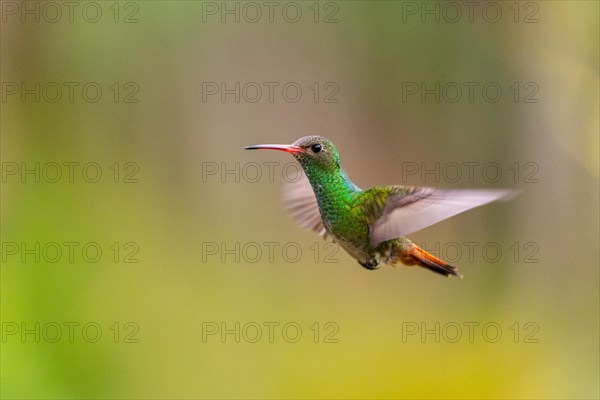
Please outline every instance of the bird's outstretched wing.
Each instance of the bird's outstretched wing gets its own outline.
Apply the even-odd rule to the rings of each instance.
[[[365,192],[366,196],[379,200],[372,203],[374,208],[370,213],[373,218],[369,228],[371,246],[375,246],[384,241],[394,239],[412,233],[470,209],[481,206],[496,200],[509,200],[518,194],[518,191],[512,190],[477,189],[471,190],[451,190],[417,187],[388,186],[390,187],[375,187]]]
[[[301,177],[298,181],[292,182],[285,182],[282,199],[286,208],[294,220],[303,228],[314,231],[325,238],[327,238],[327,232],[323,224],[315,195],[306,175],[302,173]]]

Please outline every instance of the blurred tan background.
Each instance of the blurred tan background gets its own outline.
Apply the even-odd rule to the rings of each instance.
[[[599,203],[598,2],[480,2],[471,12],[460,2],[274,2],[272,15],[262,2],[82,2],[69,13],[68,4],[2,1],[1,54],[2,259],[1,280],[1,396],[12,398],[598,398]],[[444,250],[466,278],[447,280],[421,269],[383,267],[375,272],[362,269],[351,257],[295,226],[279,204],[284,170],[294,160],[286,154],[241,151],[249,143],[289,143],[307,134],[325,135],[337,144],[345,170],[357,185],[410,184],[449,187],[515,187],[523,191],[514,201],[480,208],[412,235],[414,241]],[[460,166],[461,179],[453,179],[456,165]],[[475,166],[471,180],[466,166]]]

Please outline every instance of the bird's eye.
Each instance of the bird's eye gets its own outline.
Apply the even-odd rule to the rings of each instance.
[[[311,145],[311,149],[314,153],[318,153],[322,150],[322,146],[320,144],[316,143],[316,144]]]

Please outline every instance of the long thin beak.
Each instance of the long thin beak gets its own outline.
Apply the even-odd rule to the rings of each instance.
[[[268,144],[264,144],[260,145],[254,145],[248,146],[243,149],[248,150],[253,150],[260,149],[275,150],[282,151],[290,153],[296,153],[301,151],[301,148],[296,146],[290,145]]]

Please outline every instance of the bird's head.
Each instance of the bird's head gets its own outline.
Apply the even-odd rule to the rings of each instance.
[[[274,144],[254,145],[245,147],[246,150],[263,149],[284,151],[292,154],[296,158],[303,168],[307,175],[311,175],[312,172],[336,172],[340,170],[340,163],[338,151],[330,140],[321,136],[306,136],[300,138],[290,145],[280,145]]]

